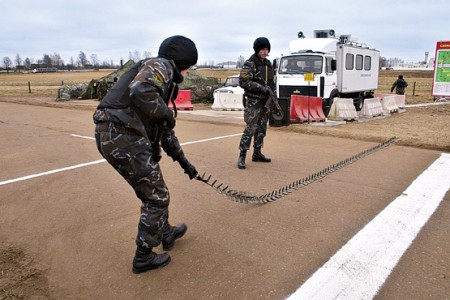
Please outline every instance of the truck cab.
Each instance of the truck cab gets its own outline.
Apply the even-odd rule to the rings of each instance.
[[[289,54],[284,56],[277,60],[276,71],[276,82],[277,94],[279,98],[288,98],[292,95],[301,95],[319,97],[323,98],[323,111],[327,115],[335,97],[348,98],[353,98],[357,111],[362,108],[364,99],[370,97],[378,85],[379,51],[349,42],[350,35],[341,36],[338,40],[334,35],[334,30],[314,31],[315,38],[305,38],[300,31],[298,39],[291,41],[289,45]],[[305,74],[313,74],[313,81],[305,81]]]

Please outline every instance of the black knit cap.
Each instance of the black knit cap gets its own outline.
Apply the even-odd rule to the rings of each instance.
[[[257,53],[261,50],[265,48],[269,48],[268,49],[270,53],[271,47],[270,43],[268,39],[264,37],[259,37],[254,41],[253,48],[255,52],[256,53]]]
[[[164,40],[160,46],[158,53],[158,56],[166,59],[173,60],[176,66],[180,70],[185,70],[197,63],[198,55],[196,46],[194,42],[188,38],[180,35],[176,35],[168,38]]]

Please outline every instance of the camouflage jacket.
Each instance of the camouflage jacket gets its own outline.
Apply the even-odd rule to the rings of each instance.
[[[240,86],[244,89],[244,95],[249,98],[264,100],[268,99],[269,96],[266,91],[266,86],[269,86],[273,91],[275,90],[274,75],[273,67],[268,59],[264,59],[262,62],[255,53],[244,63],[240,73],[239,82]]]
[[[169,97],[174,97],[177,89],[176,85],[173,81],[174,75],[174,67],[171,61],[163,58],[150,58],[139,62],[121,76],[119,80],[103,99],[94,114],[94,123],[112,122],[116,125],[126,129],[131,133],[148,138],[152,143],[153,147],[159,147],[160,142],[165,152],[170,156],[175,159],[180,156],[183,152],[175,134],[168,124],[175,124],[174,116],[172,111],[168,106]],[[155,152],[160,151],[155,148]]]
[[[391,92],[393,92],[394,88],[395,88],[397,94],[403,95],[405,93],[405,89],[408,85],[408,83],[403,79],[397,79],[394,83],[391,88]]]

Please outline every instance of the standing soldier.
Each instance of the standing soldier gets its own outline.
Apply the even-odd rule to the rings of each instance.
[[[396,94],[403,95],[405,94],[405,89],[408,85],[408,83],[404,80],[403,75],[399,75],[397,80],[396,80],[391,88],[391,94],[393,91],[395,87],[396,91]]]
[[[96,125],[95,134],[98,149],[101,154],[132,187],[142,203],[141,212],[136,240],[136,251],[132,266],[133,273],[140,273],[167,265],[171,258],[167,252],[156,254],[152,249],[162,244],[164,250],[171,250],[176,240],[182,237],[188,231],[185,224],[170,226],[168,208],[170,200],[169,192],[162,175],[159,163],[161,158],[160,147],[174,160],[178,162],[190,179],[196,178],[197,172],[195,168],[187,159],[174,132],[175,122],[174,113],[168,108],[168,103],[176,98],[178,90],[177,86],[189,72],[189,68],[196,64],[198,55],[195,44],[188,38],[181,36],[173,36],[164,40],[159,49],[158,57],[142,60],[121,76],[119,80],[100,103],[93,117]]]
[[[104,79],[100,81],[98,85],[98,100],[101,101],[106,96],[108,89],[108,87],[106,82]]]
[[[240,85],[244,90],[244,96],[246,99],[246,106],[244,112],[244,120],[246,124],[244,131],[239,144],[240,154],[238,161],[238,169],[246,169],[245,162],[246,154],[250,147],[253,136],[254,138],[253,145],[254,149],[252,161],[257,162],[271,162],[271,159],[266,157],[260,152],[263,145],[264,138],[266,135],[269,116],[269,109],[266,105],[267,101],[275,89],[273,68],[271,62],[265,57],[268,57],[271,47],[269,40],[264,37],[259,37],[254,42],[253,48],[255,52],[245,63],[240,73],[239,81]]]
[[[93,99],[97,98],[97,94],[98,82],[97,80],[93,80],[93,84],[92,91],[91,99]]]

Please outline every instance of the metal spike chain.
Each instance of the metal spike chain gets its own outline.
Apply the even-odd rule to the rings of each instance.
[[[306,177],[298,180],[283,187],[263,195],[253,195],[244,191],[237,191],[230,188],[222,183],[216,185],[219,180],[213,180],[211,175],[207,176],[205,172],[203,175],[197,175],[196,179],[210,186],[223,196],[233,201],[244,204],[255,203],[259,203],[259,204],[271,202],[278,200],[283,197],[324,177],[356,161],[377,151],[387,147],[397,142],[399,138],[393,137],[388,140],[351,157],[329,166],[320,171]]]

